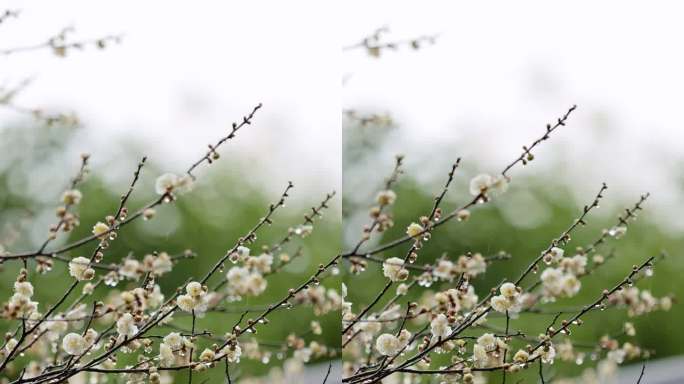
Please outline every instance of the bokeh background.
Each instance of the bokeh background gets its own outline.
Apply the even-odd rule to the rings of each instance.
[[[380,243],[401,235],[408,224],[428,212],[435,194],[440,192],[451,163],[458,157],[464,158],[444,208],[448,211],[468,200],[468,180],[479,173],[497,174],[530,143],[573,104],[579,105],[567,123],[535,151],[535,161],[513,171],[510,190],[492,203],[474,210],[471,222],[448,224],[437,231],[421,255],[421,262],[429,262],[446,252],[454,258],[468,250],[491,254],[504,250],[512,254],[512,261],[492,266],[490,273],[476,281],[481,296],[504,276],[514,276],[571,223],[604,181],[609,187],[599,209],[589,216],[589,225],[576,232],[567,250],[589,243],[604,229],[614,225],[617,215],[646,192],[653,194],[624,239],[609,244],[605,251],[614,246],[618,257],[583,284],[583,292],[578,298],[557,303],[562,306],[587,302],[608,285],[621,280],[634,264],[664,250],[670,256],[656,267],[654,278],[639,284],[658,296],[684,293],[679,277],[684,269],[680,253],[684,243],[682,213],[684,195],[682,130],[679,117],[684,57],[675,47],[684,28],[677,20],[681,5],[624,1],[556,3],[534,1],[467,3],[377,1],[348,3],[344,17],[355,21],[345,26],[344,46],[352,46],[381,27],[389,28],[382,42],[406,41],[422,36],[436,36],[435,44],[423,44],[418,51],[404,45],[372,55],[363,48],[345,50],[343,58],[343,127],[344,243],[347,248],[357,240],[377,190],[391,170],[396,153],[405,155],[406,173],[399,184],[395,215],[396,228],[376,240]],[[671,310],[633,319],[638,328],[637,342],[657,352],[647,368],[647,383],[679,382],[678,355],[684,354],[684,336],[678,328],[684,313],[677,305]],[[591,342],[621,326],[626,318],[624,311],[595,314],[575,336]],[[361,290],[351,290],[352,299],[366,303],[384,283],[373,271],[354,278]],[[637,363],[621,372],[623,382],[635,382],[642,364]],[[576,375],[585,368],[556,363],[555,374]],[[542,330],[551,319],[527,320],[522,323]],[[382,256],[403,256],[400,249]],[[374,119],[360,124],[359,117]]]
[[[294,6],[269,2],[199,4],[188,1],[157,3],[68,1],[63,3],[6,1],[1,9],[20,9],[20,16],[0,24],[0,49],[8,49],[42,43],[66,27],[75,28],[68,41],[88,40],[108,35],[121,35],[121,42],[101,51],[92,47],[67,52],[67,57],[56,57],[50,49],[0,56],[0,84],[7,91],[27,80],[31,83],[11,100],[16,107],[42,109],[46,114],[75,113],[81,122],[76,126],[60,124],[49,126],[0,102],[0,242],[9,252],[35,249],[45,238],[61,193],[78,169],[81,153],[91,153],[91,171],[81,189],[84,195],[80,208],[81,227],[69,236],[61,236],[53,247],[88,235],[92,225],[114,210],[143,154],[149,158],[129,207],[134,210],[154,197],[154,179],[164,172],[182,173],[206,152],[207,145],[228,134],[231,122],[238,121],[260,101],[264,105],[250,125],[220,149],[221,159],[210,167],[200,169],[194,192],[181,198],[175,205],[159,208],[155,220],[136,223],[122,230],[106,257],[114,262],[131,253],[138,258],[156,250],[177,254],[188,248],[197,254],[196,259],[181,262],[161,285],[167,294],[191,275],[200,278],[226,250],[264,215],[269,203],[276,201],[289,180],[296,185],[285,207],[276,214],[273,224],[262,231],[254,248],[280,240],[288,228],[302,223],[304,216],[332,190],[340,191],[339,52],[335,30],[325,28],[329,9],[313,2]],[[281,272],[268,278],[269,286],[265,295],[235,304],[237,308],[258,307],[282,298],[286,290],[307,279],[319,263],[329,260],[339,247],[341,198],[335,197],[310,237],[285,247],[291,255],[301,244],[304,254]],[[293,332],[309,340],[317,339],[334,348],[339,342],[339,319],[335,312],[315,318],[323,324],[323,336],[310,335],[309,325],[314,316],[309,307],[274,313],[271,324],[255,336],[263,343],[277,345]],[[57,264],[54,271],[35,283],[39,302],[52,303],[67,284],[65,266]],[[232,378],[265,375],[278,362],[276,347],[269,365],[243,358]],[[197,325],[222,334],[237,320],[238,314],[209,315]],[[19,265],[1,265],[0,276],[6,283],[15,279]],[[280,16],[286,13],[298,14],[313,10],[320,18],[302,18],[297,24]],[[196,378],[216,382],[224,380],[222,368]],[[324,360],[310,373],[319,382],[329,365]],[[332,277],[322,281],[325,286],[339,288],[339,278]],[[11,283],[0,286],[1,297],[10,296]],[[91,251],[89,247],[69,254],[75,257]],[[0,320],[0,330],[6,331],[11,324]],[[186,382],[186,374],[178,374],[178,382]],[[186,326],[190,318],[178,318]]]

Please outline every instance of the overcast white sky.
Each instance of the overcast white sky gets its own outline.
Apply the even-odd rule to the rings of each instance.
[[[2,7],[22,9],[21,18],[0,25],[0,47],[7,48],[41,42],[67,26],[76,27],[75,39],[122,33],[124,43],[101,52],[90,50],[60,60],[46,51],[0,57],[0,83],[9,84],[27,77],[34,78],[33,85],[16,101],[26,106],[47,106],[77,111],[86,125],[77,152],[98,152],[105,149],[119,150],[111,145],[114,137],[138,137],[148,141],[152,158],[167,163],[170,171],[181,171],[227,130],[232,120],[239,119],[260,101],[265,105],[249,129],[241,132],[228,151],[236,151],[264,170],[259,175],[269,187],[280,190],[287,179],[295,180],[299,191],[319,193],[340,187],[340,102],[339,87],[340,69],[339,30],[329,26],[335,15],[332,8],[314,1],[295,4],[282,2],[110,1],[67,0],[63,1],[4,1]],[[110,156],[94,156],[95,161],[108,161]]]
[[[440,34],[436,44],[418,52],[406,50],[388,54],[378,60],[370,58],[361,51],[344,54],[344,71],[349,77],[343,92],[343,103],[346,108],[392,113],[399,126],[399,133],[387,151],[406,154],[415,174],[442,178],[448,163],[458,156],[488,172],[494,172],[519,153],[521,146],[542,133],[546,122],[551,122],[574,103],[580,105],[564,131],[557,134],[536,153],[538,159],[531,170],[515,173],[522,174],[555,168],[557,173],[575,181],[576,188],[584,198],[604,180],[611,186],[610,195],[632,200],[643,191],[652,191],[657,213],[682,230],[684,223],[681,219],[684,134],[680,117],[684,84],[684,52],[679,48],[684,31],[681,15],[684,9],[680,2],[576,1],[569,3],[538,1],[442,2],[353,1],[344,7],[344,20],[354,20],[343,27],[346,43],[352,43],[384,24],[393,32],[387,39],[400,39],[427,34]],[[552,160],[554,153],[564,160],[559,164]]]

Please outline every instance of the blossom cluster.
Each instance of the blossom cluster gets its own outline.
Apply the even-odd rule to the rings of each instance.
[[[628,276],[614,287],[601,292],[594,303],[554,312],[553,303],[577,296],[582,289],[582,281],[607,264],[608,258],[598,252],[611,239],[618,240],[626,234],[629,223],[648,196],[643,196],[636,205],[618,218],[618,224],[601,232],[597,240],[568,256],[566,250],[572,232],[584,224],[587,216],[598,203],[607,187],[603,185],[592,203],[586,206],[578,219],[543,251],[533,257],[529,265],[517,279],[504,281],[491,288],[485,296],[477,294],[479,277],[487,272],[490,263],[504,262],[511,257],[505,252],[489,256],[474,251],[453,258],[447,253],[428,263],[418,264],[426,246],[444,223],[451,220],[464,222],[470,218],[474,208],[504,194],[512,179],[504,173],[498,176],[483,174],[472,178],[468,187],[473,200],[447,213],[443,212],[440,204],[453,179],[453,169],[442,193],[435,198],[435,205],[429,214],[407,224],[404,238],[384,239],[376,246],[371,240],[374,233],[382,233],[395,223],[391,209],[402,197],[391,188],[402,162],[399,157],[395,170],[376,197],[375,204],[370,210],[371,223],[364,226],[361,237],[344,256],[350,272],[343,288],[342,323],[343,381],[351,384],[376,382],[413,384],[422,383],[424,377],[436,376],[439,383],[486,383],[489,371],[505,375],[514,375],[538,363],[542,381],[546,367],[558,361],[581,365],[596,361],[596,368],[589,367],[584,377],[598,382],[614,372],[617,365],[633,360],[648,358],[652,352],[638,345],[634,339],[636,328],[628,321],[615,337],[607,334],[597,342],[582,342],[571,337],[572,330],[581,326],[587,312],[626,309],[629,316],[644,315],[656,310],[669,310],[674,302],[671,294],[658,298],[634,285],[638,280],[651,277],[656,258],[650,258],[632,269]],[[555,315],[553,322],[535,336],[524,320],[542,314]],[[372,278],[384,281],[381,291],[367,292],[354,280],[375,271],[381,275]],[[515,162],[529,163],[532,157],[527,147],[524,154]],[[378,268],[368,268],[369,263],[378,263]]]
[[[23,264],[14,281],[12,294],[3,301],[0,317],[11,326],[0,348],[0,369],[3,378],[23,383],[81,381],[95,384],[116,381],[131,383],[173,382],[180,373],[191,376],[221,365],[227,379],[249,382],[252,372],[242,372],[241,363],[247,358],[274,367],[272,374],[292,379],[302,372],[305,365],[333,359],[339,354],[338,348],[325,342],[328,329],[322,316],[332,316],[341,310],[343,299],[338,289],[322,281],[340,274],[335,258],[317,266],[309,279],[299,282],[286,266],[308,252],[306,240],[315,234],[315,227],[335,193],[327,194],[321,203],[307,210],[303,222],[293,224],[271,243],[257,244],[257,235],[272,223],[276,212],[283,207],[293,186],[290,182],[277,201],[269,205],[247,233],[237,235],[225,254],[212,260],[213,267],[206,271],[192,270],[192,274],[203,273],[201,278],[192,278],[175,287],[168,283],[170,275],[188,274],[188,269],[176,267],[197,256],[191,249],[175,254],[162,250],[141,255],[132,250],[124,257],[117,255],[110,246],[122,236],[122,228],[137,220],[155,223],[156,211],[185,198],[193,189],[195,176],[192,172],[201,164],[212,163],[219,159],[217,148],[250,122],[259,105],[239,123],[234,124],[229,135],[210,147],[210,151],[181,176],[169,173],[160,175],[153,184],[156,197],[133,212],[130,198],[139,181],[145,158],[139,163],[132,180],[115,211],[90,224],[91,232],[82,238],[60,243],[59,233],[72,231],[84,221],[78,216],[78,206],[91,200],[78,186],[84,182],[90,156],[83,155],[81,168],[60,197],[56,223],[49,228],[47,240],[34,251],[18,252],[0,247],[0,263]],[[271,320],[296,307],[296,315],[314,318],[310,323],[287,322],[290,333],[286,340],[264,341],[256,332],[279,323]],[[50,290],[51,282],[63,278],[66,289]],[[284,281],[290,288],[281,288]]]

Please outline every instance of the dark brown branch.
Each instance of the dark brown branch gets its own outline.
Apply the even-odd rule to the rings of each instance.
[[[233,122],[230,133],[226,136],[218,140],[217,144],[209,145],[209,149],[203,157],[196,162],[192,164],[186,172],[190,176],[194,179],[196,178],[192,173],[198,166],[205,162],[211,163],[219,157],[218,153],[216,151],[219,147],[229,140],[235,137],[236,133],[243,127],[251,124],[251,121],[258,110],[263,106],[260,102],[259,104],[255,106],[249,114],[243,117],[240,123]]]

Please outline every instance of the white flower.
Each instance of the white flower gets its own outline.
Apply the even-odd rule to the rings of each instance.
[[[122,336],[126,337],[130,337],[134,335],[138,332],[138,328],[135,324],[135,322],[133,317],[130,313],[126,313],[118,319],[116,324],[117,328],[117,332]]]
[[[452,272],[454,268],[454,264],[448,260],[440,260],[436,267],[433,271],[433,275],[441,279],[448,280],[454,279],[453,278]]]
[[[248,269],[244,267],[233,267],[226,273],[226,278],[228,283],[228,287],[233,291],[239,294],[244,294],[247,290],[246,286],[248,278],[250,273]]]
[[[499,177],[494,178],[490,186],[490,188],[493,192],[497,194],[501,194],[505,192],[508,188],[508,180],[506,177],[502,176],[497,176]]]
[[[242,352],[241,348],[239,344],[229,344],[221,350],[222,354],[224,354],[229,362],[234,363],[239,362]]]
[[[491,307],[496,311],[501,313],[505,313],[511,309],[512,305],[511,301],[509,301],[509,299],[502,295],[498,295],[491,298],[490,303]]]
[[[163,302],[165,297],[161,291],[160,285],[156,284],[155,284],[152,291],[147,300],[147,303],[149,307],[154,308],[159,307]]]
[[[576,255],[570,258],[563,258],[560,264],[563,269],[567,272],[571,273],[577,276],[585,273],[585,269],[587,264],[587,257],[582,255]]]
[[[249,274],[249,270],[244,267],[233,267],[226,273],[226,278],[229,284],[238,285],[243,284],[246,280]]]
[[[550,284],[558,282],[561,278],[563,274],[561,270],[554,268],[547,268],[542,272],[541,277],[542,283],[546,283]]]
[[[173,192],[180,193],[185,193],[190,191],[193,186],[193,182],[192,178],[188,175],[180,176],[170,173],[166,173],[158,177],[155,183],[155,190],[157,194],[162,195]]]
[[[187,294],[179,295],[176,300],[178,307],[184,311],[189,312],[193,311],[197,314],[200,314],[206,311],[209,304],[209,297],[203,287],[199,282],[191,282],[186,285],[186,290]]]
[[[169,366],[173,365],[175,361],[175,357],[173,351],[171,347],[165,343],[161,343],[159,346],[159,360],[161,366]]]
[[[438,305],[447,307],[450,311],[454,312],[458,312],[461,307],[460,292],[456,289],[452,288],[443,292],[439,292],[434,295],[434,299],[438,304]]]
[[[64,192],[62,196],[62,200],[64,204],[69,205],[76,205],[80,203],[82,197],[82,193],[78,190],[76,189],[72,189]]]
[[[457,220],[460,221],[467,221],[470,217],[471,214],[469,210],[465,209],[462,209],[457,212]]]
[[[174,349],[180,348],[183,342],[183,339],[178,332],[172,332],[165,336],[163,339],[164,344],[165,344]]]
[[[487,353],[487,352],[483,346],[479,344],[475,344],[473,347],[473,359],[477,364],[479,366],[484,366],[489,357]]]
[[[152,264],[152,269],[154,273],[159,276],[172,270],[173,264],[171,259],[167,252],[160,252],[154,260]]]
[[[23,281],[25,282],[15,282],[14,285],[14,289],[15,293],[25,298],[30,299],[33,295],[34,289],[31,283],[27,281]]]
[[[388,278],[394,282],[405,280],[408,276],[408,271],[404,267],[404,260],[396,257],[386,259],[383,263],[383,272],[384,276]]]
[[[75,278],[79,281],[88,280],[92,279],[94,274],[94,270],[89,267],[90,259],[83,257],[76,257],[69,262],[69,272],[71,276]]]
[[[641,299],[649,310],[650,311],[657,304],[656,300],[653,296],[650,291],[646,290],[642,290],[644,291],[641,291],[640,296]]]
[[[130,279],[137,280],[141,271],[140,261],[133,259],[126,259],[123,264],[119,269],[119,274]]]
[[[542,363],[547,364],[553,364],[556,354],[556,352],[554,347],[552,344],[545,347],[540,348],[541,352],[539,354],[541,357]]]
[[[90,327],[86,332],[84,336],[84,340],[88,346],[93,345],[97,339],[99,335],[99,333]]]
[[[551,296],[549,297],[558,296],[562,292],[562,288],[561,283],[563,277],[563,273],[560,269],[552,268],[546,268],[542,273],[540,278],[542,282],[545,296]]]
[[[561,248],[556,247],[552,247],[543,257],[543,261],[548,265],[548,264],[557,263],[562,259],[564,254],[564,250]]]
[[[322,333],[322,328],[319,321],[311,321],[310,325],[312,333],[316,335],[321,335]]]
[[[201,353],[199,359],[204,362],[209,362],[215,359],[215,352],[212,350],[207,348]]]
[[[248,247],[242,246],[238,246],[237,250],[236,250],[239,256],[244,257],[246,257],[250,255],[250,250]]]
[[[271,273],[271,268],[273,261],[273,256],[268,253],[264,253],[260,255],[255,257],[249,257],[246,263],[250,268],[261,273]]]
[[[471,179],[469,188],[470,192],[473,196],[477,196],[481,194],[485,194],[492,184],[493,179],[490,175],[486,174],[480,174]]]
[[[563,276],[561,283],[562,291],[567,297],[572,297],[578,293],[581,287],[581,283],[574,274],[567,274]]]
[[[459,257],[456,266],[455,270],[460,273],[464,273],[471,277],[474,277],[485,272],[487,267],[487,263],[484,257],[480,253],[476,253],[470,256],[463,255]]]
[[[473,285],[469,285],[467,291],[465,295],[459,296],[460,305],[465,308],[468,309],[472,308],[476,305],[479,300],[478,296],[475,292]]]
[[[395,192],[391,190],[384,190],[377,193],[376,200],[380,205],[393,205],[397,197]]]
[[[526,351],[521,349],[517,351],[513,357],[513,360],[517,363],[524,363],[528,361],[529,357],[529,353]]]
[[[186,193],[191,191],[194,185],[193,180],[189,175],[185,175],[183,176],[178,178],[176,183],[174,187],[174,190],[178,193]]]
[[[623,345],[622,349],[625,353],[627,358],[632,359],[636,358],[641,356],[641,348],[626,341]]]
[[[62,347],[67,354],[72,355],[79,355],[85,352],[87,345],[86,341],[80,334],[74,333],[70,333],[65,335],[62,341]]]
[[[402,348],[407,345],[410,340],[412,336],[411,332],[403,328],[398,337],[398,338],[402,346]]]
[[[181,310],[188,312],[192,312],[194,310],[195,304],[195,300],[189,295],[179,295],[176,300],[177,304]]]
[[[34,316],[38,308],[38,302],[32,301],[29,297],[18,292],[15,292],[11,297],[7,305],[7,310],[10,312],[14,312],[18,315],[26,317],[30,315]],[[26,290],[25,287],[21,290]]]
[[[669,311],[671,309],[672,305],[672,298],[668,296],[667,296],[660,298],[660,305],[661,309],[665,311]]]
[[[477,345],[483,346],[482,347],[486,350],[484,351],[490,352],[496,349],[497,343],[497,338],[493,335],[489,333],[484,333],[484,334],[480,336],[477,340]]]
[[[625,235],[627,230],[627,226],[622,225],[611,228],[608,232],[608,234],[618,239]]]
[[[565,295],[563,296],[571,297],[577,294],[581,287],[581,284],[578,278],[572,273],[563,273],[560,268],[546,268],[540,277],[543,285],[544,295],[547,298],[552,298]]]
[[[507,190],[508,186],[508,180],[505,176],[501,176],[493,177],[487,174],[481,174],[471,179],[469,189],[470,193],[474,196],[485,195],[485,197],[489,191],[496,193],[494,194],[499,194],[503,193]]]
[[[592,258],[593,263],[598,264],[603,264],[605,260],[604,256],[597,254],[598,255],[594,255]]]
[[[562,248],[556,247],[552,247],[550,251],[551,254],[553,255],[555,259],[559,259],[563,257],[564,255],[564,251]]]
[[[504,349],[508,348],[504,342],[491,334],[485,333],[477,339],[477,343],[473,347],[473,358],[475,366],[483,368],[488,367],[502,366],[504,354],[500,352]]]
[[[228,292],[234,295],[244,295],[248,294],[256,296],[262,293],[267,288],[267,282],[259,271],[251,272],[245,267],[233,267],[227,272],[226,277],[228,284]],[[264,258],[258,263],[268,263],[268,258]]]
[[[629,336],[635,336],[636,332],[636,330],[632,322],[626,322],[623,327],[625,334]]]
[[[93,227],[92,232],[95,236],[98,236],[101,240],[105,235],[105,233],[111,228],[105,224],[101,222],[97,222]]]
[[[65,332],[68,328],[69,323],[66,321],[60,321],[54,320],[56,321],[51,321],[47,323],[46,327],[55,337],[51,338],[53,341],[57,339],[59,334]],[[63,315],[55,315],[56,319],[63,319]]]
[[[179,295],[176,300],[178,307],[182,310],[187,312],[191,312],[197,307],[197,303],[196,301],[192,296],[188,295]]]
[[[439,314],[431,321],[430,325],[432,334],[437,338],[446,338],[451,334],[452,330],[449,325],[447,317],[443,314]]]
[[[302,238],[304,238],[308,236],[312,233],[313,229],[313,225],[307,224],[305,225],[300,225],[294,229],[294,233]]]
[[[247,280],[247,292],[252,295],[256,296],[264,292],[267,286],[267,282],[261,274],[257,273],[251,273]]]
[[[407,228],[406,232],[410,237],[414,237],[419,235],[420,234],[424,231],[424,229],[420,224],[416,223],[411,223]]]
[[[517,288],[514,283],[507,282],[503,284],[502,284],[500,288],[500,292],[504,297],[508,298],[512,298],[517,297],[519,293]]]
[[[155,186],[155,190],[158,195],[163,195],[172,191],[178,182],[179,179],[177,175],[171,173],[167,173],[160,176],[156,179]]]
[[[376,343],[375,345],[376,349],[381,355],[390,356],[396,355],[401,349],[401,343],[398,338],[391,334],[386,333],[381,335],[376,339]]]
[[[402,295],[402,296],[407,294],[409,287],[407,284],[403,283],[400,283],[396,290],[396,294],[398,295]]]
[[[198,282],[193,281],[193,282],[188,283],[186,286],[186,293],[194,298],[198,297],[204,294],[204,291],[202,285]]]
[[[82,293],[85,295],[90,295],[94,292],[95,286],[93,283],[87,283],[83,286]]]
[[[144,220],[150,220],[154,218],[156,214],[156,210],[152,208],[146,208],[143,212],[143,216]]]

